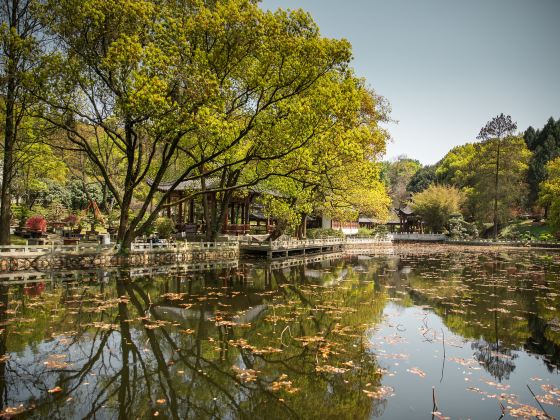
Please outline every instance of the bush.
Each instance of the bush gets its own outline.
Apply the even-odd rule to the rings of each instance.
[[[464,199],[464,194],[458,189],[452,186],[442,186],[433,184],[423,191],[412,196],[412,201],[411,205],[416,214],[421,217],[427,227],[434,233],[438,233],[444,230],[448,223],[451,216],[457,214]]]
[[[78,221],[78,217],[74,214],[70,214],[63,220],[64,222],[64,223],[72,228],[73,228],[77,225]]]
[[[19,221],[19,227],[24,227],[25,223],[29,217],[30,213],[29,209],[25,206],[19,205],[13,205],[11,209],[12,215],[13,218]]]
[[[34,215],[28,219],[26,223],[26,227],[30,230],[35,231],[45,232],[46,231],[47,223],[46,219],[42,216],[40,215]]]
[[[368,237],[373,236],[375,235],[375,231],[373,229],[363,228],[359,228],[358,231],[358,236]]]
[[[466,222],[461,214],[455,214],[451,215],[447,224],[447,229],[446,233],[449,237],[453,239],[466,240],[475,239],[479,236],[478,231],[476,225],[472,223]]]
[[[310,239],[314,239],[333,238],[331,237],[338,238],[344,238],[344,234],[342,231],[338,230],[331,229],[315,228],[317,229],[309,229],[307,232],[307,237]]]
[[[156,230],[158,234],[161,238],[169,238],[174,231],[175,229],[175,224],[172,219],[165,217],[161,217],[156,220],[155,224]]]
[[[539,240],[544,241],[551,241],[555,238],[554,237],[552,234],[548,233],[544,233],[539,236]]]

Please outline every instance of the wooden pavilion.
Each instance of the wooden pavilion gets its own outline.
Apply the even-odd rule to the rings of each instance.
[[[174,221],[177,233],[194,234],[201,234],[206,232],[206,224],[202,202],[203,194],[184,200],[195,192],[202,189],[200,179],[181,181],[166,198],[166,207],[161,213]],[[262,209],[252,201],[261,193],[257,191],[251,190],[242,196],[233,196],[228,207],[221,233],[229,235],[243,235],[251,233],[270,233],[273,229],[273,221],[262,213]],[[158,192],[168,192],[172,187],[173,183],[162,183],[158,187]],[[209,192],[205,194],[209,204],[214,204],[216,200],[216,192]],[[206,188],[212,188],[216,186],[218,180],[210,179],[206,181]],[[151,179],[147,183],[151,186]]]

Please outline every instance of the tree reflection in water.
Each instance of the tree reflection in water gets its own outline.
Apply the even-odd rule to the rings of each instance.
[[[418,253],[400,255],[398,267],[411,267],[411,272],[406,277],[408,285],[399,287],[412,299],[405,304],[428,305],[437,313],[452,332],[472,341],[473,357],[498,381],[508,380],[515,368],[515,361],[518,357],[517,351],[525,350],[541,357],[551,372],[558,369],[560,362],[560,334],[555,334],[560,304],[560,268],[558,254],[544,254],[540,252],[515,251],[478,253],[474,252],[456,252],[448,249],[438,253],[433,253],[428,256]],[[402,277],[396,269],[392,275]],[[400,284],[392,278],[390,284]],[[395,296],[398,287],[389,295]]]
[[[105,282],[102,275],[85,282],[54,283],[35,296],[23,293],[21,286],[3,287],[0,317],[5,329],[0,338],[0,352],[10,357],[0,364],[0,382],[3,414],[14,414],[24,410],[27,416],[73,418],[113,417],[128,418],[158,415],[167,418],[262,417],[265,412],[269,418],[336,416],[341,418],[364,417],[383,412],[383,398],[371,399],[362,390],[376,390],[381,377],[374,355],[363,340],[364,330],[379,320],[384,304],[384,295],[370,282],[362,281],[349,260],[335,263],[278,270],[250,266],[217,272],[133,279],[124,271]]]
[[[496,379],[507,382],[522,350],[541,358],[550,371],[556,371],[560,358],[560,258],[531,253],[483,253],[446,251],[424,255],[416,252],[387,256],[349,258],[272,270],[269,266],[244,264],[237,268],[208,272],[138,276],[126,271],[94,274],[80,281],[58,281],[36,284],[0,286],[0,404],[3,415],[21,414],[37,418],[142,418],[157,415],[163,418],[364,418],[384,414],[389,388],[380,387],[383,371],[379,368],[375,354],[379,347],[371,348],[365,333],[380,321],[388,300],[399,308],[418,307],[438,315],[450,332],[471,342],[472,356]]]

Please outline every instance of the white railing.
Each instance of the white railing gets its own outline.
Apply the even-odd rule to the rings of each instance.
[[[245,245],[272,250],[281,250],[311,248],[317,247],[350,244],[384,244],[392,242],[392,237],[389,235],[385,236],[379,236],[368,238],[354,238],[350,237],[342,238],[328,238],[316,239],[298,240],[294,239],[270,241],[253,241],[241,242]]]
[[[440,234],[435,234],[429,233],[431,234],[417,233],[393,233],[393,240],[418,241],[445,241],[448,239],[446,235]]]
[[[93,243],[81,243],[83,244],[69,245],[52,244],[44,245],[0,245],[0,256],[37,255],[60,253],[96,253],[106,251],[118,250],[117,245],[113,244],[105,245]],[[200,249],[238,249],[238,242],[160,242],[158,243],[142,242],[131,243],[131,252],[135,252],[165,250],[177,252]]]
[[[300,240],[294,239],[270,241],[250,241],[243,243],[252,247],[259,247],[274,250],[281,250],[301,248],[337,245],[345,244],[345,239],[337,238],[324,238],[322,239],[316,239]]]
[[[393,239],[392,235],[377,235],[379,236],[367,237],[358,237],[354,238],[349,236],[346,240],[347,243],[352,244],[366,244],[387,243],[391,243]]]
[[[0,255],[27,254],[47,254],[51,253],[82,252],[100,252],[106,250],[110,250],[114,248],[114,245],[104,245],[93,243],[84,243],[86,244],[66,245],[57,244],[39,245],[0,245]]]
[[[138,242],[131,244],[131,252],[152,251],[158,250],[180,252],[190,250],[213,249],[237,249],[239,245],[238,241],[216,242],[171,242],[164,241],[160,242]]]

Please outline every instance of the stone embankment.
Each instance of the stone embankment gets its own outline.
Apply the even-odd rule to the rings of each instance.
[[[43,271],[47,270],[90,269],[122,266],[127,267],[149,266],[238,260],[239,256],[239,246],[237,242],[203,242],[199,243],[151,244],[135,244],[128,254],[120,254],[114,246],[59,246],[50,245],[44,246],[0,246],[0,272],[31,270]]]

